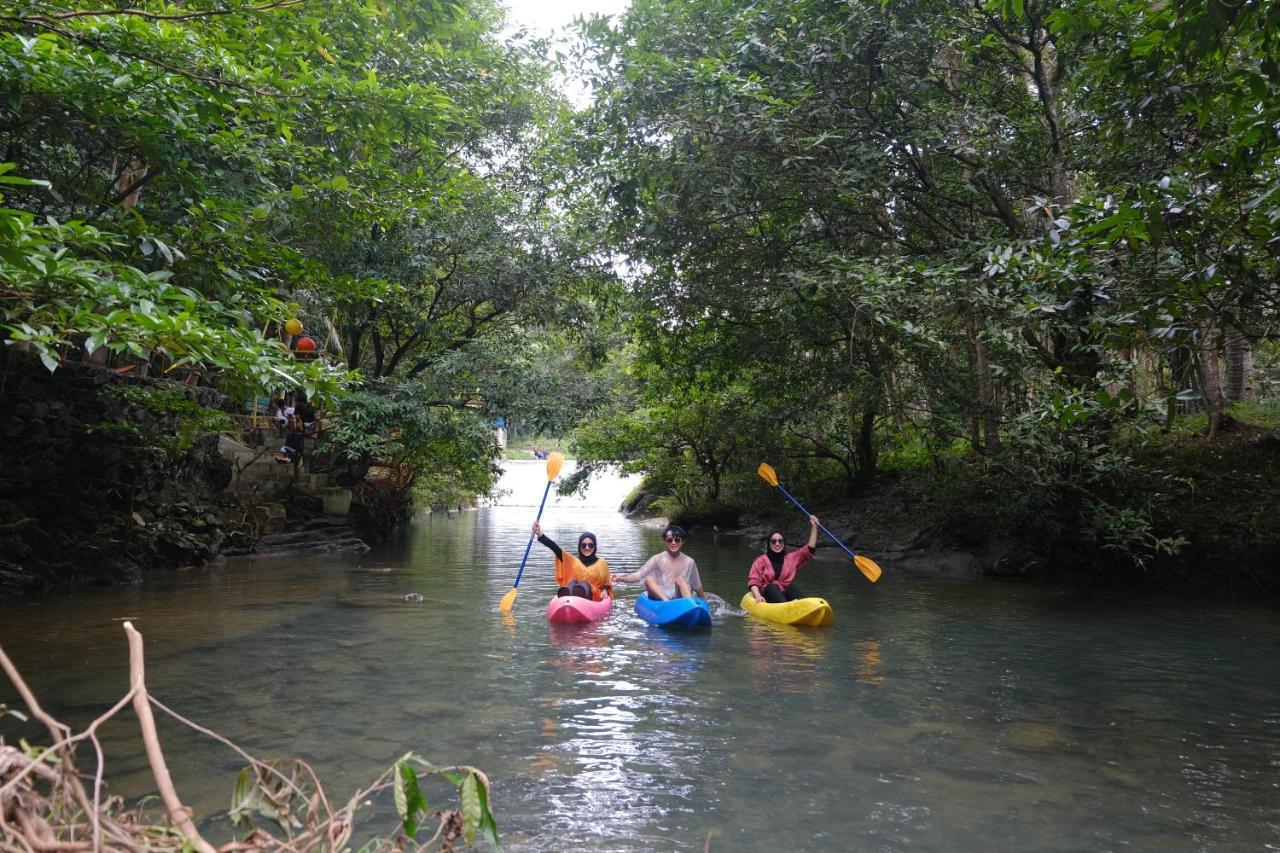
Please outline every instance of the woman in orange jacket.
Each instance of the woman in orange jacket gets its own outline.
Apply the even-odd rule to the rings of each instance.
[[[583,532],[578,538],[578,554],[567,554],[552,540],[543,534],[540,523],[534,522],[533,531],[539,542],[555,553],[556,579],[559,588],[557,592],[558,596],[572,595],[598,601],[606,593],[611,594],[610,574],[607,561],[598,555],[596,536],[590,532]]]

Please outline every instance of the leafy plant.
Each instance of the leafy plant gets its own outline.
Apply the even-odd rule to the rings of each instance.
[[[419,384],[378,383],[361,386],[345,397],[334,428],[326,434],[321,451],[331,451],[361,472],[376,464],[388,472],[388,480],[397,484],[406,496],[419,477],[433,484],[445,485],[456,494],[487,494],[497,480],[499,452],[489,422],[481,412],[431,399],[428,390]]]
[[[132,386],[115,386],[110,389],[113,394],[126,402],[147,412],[152,416],[150,423],[158,424],[144,431],[147,438],[172,453],[181,453],[191,447],[200,437],[218,433],[227,430],[231,424],[231,418],[227,413],[202,406],[178,390]],[[174,429],[157,426],[167,420]]]

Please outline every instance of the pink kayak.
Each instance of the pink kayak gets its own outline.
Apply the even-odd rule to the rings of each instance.
[[[549,603],[547,609],[547,618],[549,622],[570,623],[583,623],[597,621],[604,618],[610,613],[612,606],[612,598],[605,594],[599,601],[573,596],[561,596],[553,598]]]

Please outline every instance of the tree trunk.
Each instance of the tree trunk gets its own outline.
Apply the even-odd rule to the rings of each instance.
[[[995,389],[991,381],[990,367],[987,346],[976,333],[974,339],[979,399],[982,410],[983,437],[986,450],[991,453],[997,453],[1000,447],[999,424]]]
[[[989,380],[989,364],[986,346],[980,339],[978,332],[978,321],[972,308],[967,314],[965,327],[969,345],[970,368],[979,404],[979,412],[970,418],[970,438],[974,451],[980,454],[998,448],[998,431],[993,435],[988,419],[990,408],[994,393]]]
[[[1210,320],[1202,327],[1198,343],[1199,367],[1201,390],[1209,420],[1207,438],[1211,441],[1215,440],[1220,424],[1224,406],[1221,376],[1219,365],[1214,322]]]
[[[1046,29],[1037,24],[1032,38],[1034,47],[1032,51],[1033,78],[1042,107],[1049,138],[1049,175],[1053,201],[1060,206],[1070,203],[1075,193],[1074,184],[1068,172],[1064,147],[1065,132],[1063,126],[1059,87],[1062,75],[1061,59]]]
[[[1224,330],[1225,341],[1224,352],[1226,371],[1224,386],[1224,396],[1227,401],[1239,402],[1250,398],[1249,385],[1252,358],[1251,347],[1238,329],[1230,326]]]
[[[857,445],[858,469],[863,482],[870,482],[876,476],[877,461],[874,443],[874,426],[877,409],[873,406],[863,411]]]
[[[1161,377],[1162,389],[1166,395],[1166,430],[1172,429],[1180,410],[1179,394],[1193,385],[1191,374],[1192,361],[1190,348],[1178,344],[1168,353],[1168,371],[1169,375],[1167,387]]]

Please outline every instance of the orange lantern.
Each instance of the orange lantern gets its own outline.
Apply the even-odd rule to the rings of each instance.
[[[315,340],[310,337],[302,337],[297,341],[296,348],[299,352],[314,352],[316,348]]]
[[[299,335],[303,330],[303,324],[296,318],[292,318],[287,320],[284,327],[286,332],[290,335]]]

